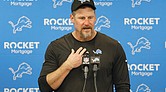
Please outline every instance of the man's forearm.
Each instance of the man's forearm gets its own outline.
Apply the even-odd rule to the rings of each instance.
[[[75,53],[74,49],[71,49],[71,52],[66,61],[56,70],[50,73],[46,76],[46,80],[48,84],[49,84],[51,88],[55,90],[61,85],[63,81],[72,69],[75,68],[79,67],[82,63],[82,56],[86,50],[86,48],[80,47]]]
[[[47,82],[50,86],[51,88],[56,90],[62,83],[65,78],[68,74],[72,68],[71,68],[65,63],[61,65],[58,69],[53,72],[48,74],[46,77]]]

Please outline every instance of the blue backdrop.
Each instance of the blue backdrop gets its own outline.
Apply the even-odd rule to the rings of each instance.
[[[37,81],[44,59],[44,54],[47,47],[50,42],[74,30],[73,25],[69,19],[69,16],[71,12],[70,7],[72,0],[0,0],[0,66],[0,84],[0,92],[39,92]],[[117,39],[122,45],[126,53],[128,60],[128,66],[130,75],[131,83],[131,92],[166,92],[166,72],[165,74],[166,66],[166,33],[165,29],[166,25],[166,0],[95,0],[97,19],[95,28],[96,30],[106,34],[111,37]]]

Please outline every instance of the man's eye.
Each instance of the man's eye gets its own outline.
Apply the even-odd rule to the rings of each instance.
[[[93,16],[89,16],[91,17],[88,17],[88,19],[93,19]]]
[[[85,19],[85,17],[81,17],[78,19]]]

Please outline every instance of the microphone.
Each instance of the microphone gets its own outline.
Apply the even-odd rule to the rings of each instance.
[[[97,82],[96,78],[97,74],[97,70],[99,70],[100,64],[100,56],[98,55],[94,55],[96,56],[92,56],[91,59],[91,63],[93,66],[94,78],[94,82],[95,92],[98,92],[97,86]]]
[[[94,55],[96,56],[91,56],[91,63],[93,66],[93,70],[95,73],[98,69],[99,71],[100,63],[100,56],[98,55]]]
[[[87,78],[87,75],[89,70],[90,60],[90,56],[88,51],[83,55],[82,60],[82,69],[84,72],[85,78]]]
[[[82,60],[82,69],[84,72],[84,76],[85,78],[83,87],[82,92],[85,92],[86,83],[87,81],[87,77],[89,69],[90,61],[90,56],[88,51],[83,55]]]

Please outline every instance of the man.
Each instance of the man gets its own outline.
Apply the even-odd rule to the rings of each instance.
[[[113,92],[114,88],[114,84],[116,92],[129,92],[130,86],[126,57],[123,49],[119,43],[115,40],[99,32],[96,32],[94,29],[96,18],[95,10],[96,8],[93,1],[91,0],[87,0],[83,1],[79,0],[74,0],[71,7],[72,13],[70,16],[71,20],[74,25],[75,29],[73,32],[66,35],[50,43],[45,54],[45,61],[42,68],[40,76],[38,80],[39,86],[41,92],[53,92],[51,91],[58,92]],[[83,57],[87,51],[90,57],[95,56],[99,56],[99,58],[96,58],[101,62],[98,62],[96,67],[97,67],[95,72],[93,64],[91,64],[87,65],[86,69],[83,69],[86,67],[82,67],[82,63]],[[87,70],[87,74],[85,78],[84,74],[85,72],[82,70]]]

